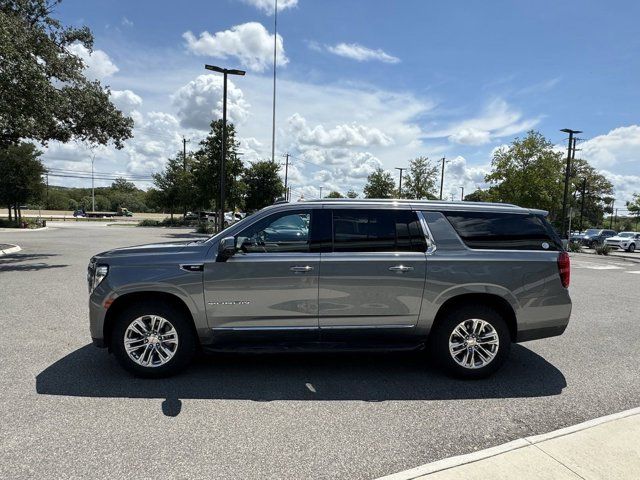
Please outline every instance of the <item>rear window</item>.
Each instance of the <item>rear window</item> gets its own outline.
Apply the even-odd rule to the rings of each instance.
[[[531,214],[521,214],[490,212],[466,212],[446,211],[442,212],[449,221],[462,240],[469,248],[480,249],[537,250],[561,250],[562,246],[560,241],[550,225],[543,216]]]

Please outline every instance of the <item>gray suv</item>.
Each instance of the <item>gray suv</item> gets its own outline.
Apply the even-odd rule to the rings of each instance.
[[[543,212],[503,204],[393,200],[324,200],[278,204],[264,209],[204,241],[127,247],[101,253],[91,259],[88,272],[91,335],[96,346],[110,348],[125,369],[139,376],[158,377],[173,374],[187,365],[197,351],[401,350],[426,349],[449,374],[469,378],[485,377],[498,369],[507,358],[511,343],[561,335],[568,323],[572,306],[568,291],[570,271],[569,258]]]

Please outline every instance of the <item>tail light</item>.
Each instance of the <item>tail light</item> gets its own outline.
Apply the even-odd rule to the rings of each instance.
[[[568,252],[562,251],[559,255],[557,260],[559,273],[562,285],[566,288],[570,285],[570,258]]]

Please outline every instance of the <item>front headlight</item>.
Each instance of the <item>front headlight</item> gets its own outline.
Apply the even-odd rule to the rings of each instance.
[[[92,274],[89,280],[89,293],[91,294],[107,275],[109,268],[107,265],[97,265],[93,271],[93,276]]]

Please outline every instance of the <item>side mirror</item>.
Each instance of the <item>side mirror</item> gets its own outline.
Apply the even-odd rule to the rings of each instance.
[[[218,261],[224,261],[236,254],[236,246],[234,237],[224,237],[220,242],[218,249]]]

